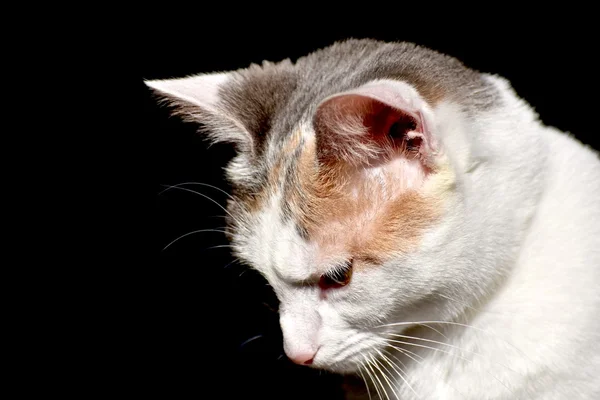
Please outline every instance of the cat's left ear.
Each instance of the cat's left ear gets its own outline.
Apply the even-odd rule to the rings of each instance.
[[[431,129],[433,125],[433,112],[428,104],[413,87],[404,82],[392,80],[377,80],[349,91],[338,93],[323,100],[317,108],[314,123],[317,135],[318,150],[320,158],[326,160],[339,160],[352,164],[369,164],[393,155],[403,156],[420,159],[423,164],[430,164],[437,151],[438,146]]]
[[[208,135],[214,142],[233,142],[244,148],[252,148],[252,136],[244,125],[225,105],[222,100],[221,88],[230,80],[230,73],[215,73],[198,75],[184,78],[160,80],[147,80],[143,82],[154,90],[157,95],[164,97],[173,108],[173,113],[180,116],[186,120],[202,124],[206,129]]]

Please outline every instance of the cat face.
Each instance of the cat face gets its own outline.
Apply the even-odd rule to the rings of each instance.
[[[379,358],[390,348],[390,333],[400,333],[429,321],[451,318],[461,306],[447,301],[448,296],[472,292],[492,283],[493,274],[470,270],[460,234],[465,204],[460,192],[461,164],[462,126],[468,123],[469,113],[487,109],[494,100],[494,89],[478,74],[467,69],[455,60],[409,44],[383,44],[372,41],[346,41],[295,62],[269,63],[239,71],[146,83],[171,101],[179,115],[202,123],[212,140],[235,142],[239,153],[226,169],[234,190],[228,205],[231,240],[236,256],[263,274],[280,299],[280,319],[286,355],[294,362],[340,372],[354,372],[372,357]]]

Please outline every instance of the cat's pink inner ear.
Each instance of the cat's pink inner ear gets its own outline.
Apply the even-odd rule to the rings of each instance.
[[[321,103],[316,113],[315,124],[320,145],[320,154],[328,158],[335,157],[359,163],[366,162],[392,151],[416,154],[425,160],[432,151],[431,136],[424,117],[422,108],[425,104],[415,91],[402,84],[382,82],[366,85],[355,90],[334,95]]]

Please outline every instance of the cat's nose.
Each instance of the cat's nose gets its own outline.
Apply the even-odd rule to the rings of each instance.
[[[300,352],[291,354],[287,354],[290,359],[290,360],[297,364],[302,365],[309,365],[313,363],[314,358],[316,354],[316,352],[315,352],[309,351],[311,352]]]

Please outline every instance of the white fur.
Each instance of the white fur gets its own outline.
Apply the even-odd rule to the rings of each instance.
[[[289,224],[282,223],[277,196],[256,218],[251,238],[239,252],[264,274],[281,299],[281,321],[287,355],[317,351],[313,366],[344,372],[356,371],[358,363],[385,350],[383,331],[371,328],[383,323],[437,320],[470,324],[471,329],[456,325],[434,324],[448,339],[425,327],[418,335],[424,339],[445,341],[450,347],[417,340],[413,343],[436,347],[438,351],[402,344],[419,363],[400,353],[393,354],[406,364],[404,379],[384,361],[379,365],[393,380],[392,390],[382,376],[378,376],[391,398],[412,399],[594,399],[600,392],[599,332],[600,300],[600,166],[597,155],[566,135],[540,125],[531,109],[514,95],[507,83],[497,77],[486,77],[500,88],[505,105],[469,119],[463,115],[456,104],[440,103],[427,117],[444,151],[441,161],[446,169],[424,185],[423,191],[438,191],[445,199],[445,219],[427,233],[418,251],[386,265],[356,270],[349,286],[328,292],[324,299],[314,281],[320,271],[318,248],[303,241]],[[387,332],[402,333],[407,326],[387,327]],[[418,302],[433,292],[440,293],[427,303]]]

